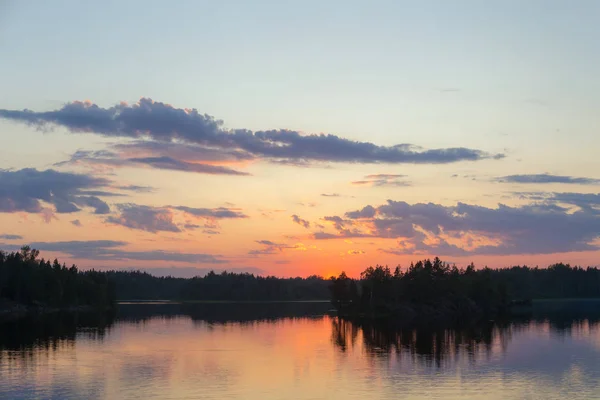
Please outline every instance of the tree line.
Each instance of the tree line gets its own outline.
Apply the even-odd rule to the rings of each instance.
[[[404,271],[398,266],[393,271],[387,266],[369,267],[361,273],[360,279],[351,279],[343,271],[338,277],[331,279],[331,299],[336,308],[344,314],[352,316],[399,316],[407,321],[417,318],[442,319],[464,319],[476,316],[507,313],[519,306],[525,306],[533,299],[572,298],[600,297],[600,270],[595,267],[582,268],[560,263],[544,268],[521,266],[496,269],[487,268],[477,269],[472,263],[464,269],[444,262],[437,257],[433,260],[428,259],[413,263]]]
[[[329,281],[319,276],[310,276],[306,278],[279,278],[271,276],[264,277],[248,273],[236,273],[224,271],[220,273],[210,271],[206,276],[190,278],[157,277],[143,271],[107,271],[107,278],[114,282],[118,299],[125,300],[135,300],[148,299],[202,301],[288,301],[311,300],[329,300]]]
[[[56,259],[52,262],[43,258],[38,259],[39,251],[32,249],[28,246],[24,246],[20,251],[8,253],[0,250],[0,300],[7,301],[27,306],[64,307],[81,307],[86,306],[98,308],[108,308],[114,303],[115,297],[114,287],[105,273],[94,271],[79,271],[75,265],[68,267]]]
[[[9,253],[0,251],[0,298],[27,305],[46,305],[54,307],[77,306],[105,306],[117,300],[150,300],[154,299],[200,301],[276,301],[331,300],[335,307],[348,313],[363,314],[384,314],[388,313],[459,315],[501,312],[515,302],[539,298],[600,297],[600,269],[593,267],[584,268],[561,264],[554,264],[547,268],[521,266],[499,269],[476,269],[472,263],[464,269],[442,262],[439,258],[423,260],[412,264],[405,270],[399,267],[392,270],[383,266],[368,267],[358,279],[351,279],[344,273],[328,279],[315,275],[304,278],[284,278],[258,276],[250,273],[212,272],[195,278],[157,277],[142,271],[79,271],[75,265],[68,267],[57,260],[52,261],[40,259],[38,251],[25,246],[20,251]]]

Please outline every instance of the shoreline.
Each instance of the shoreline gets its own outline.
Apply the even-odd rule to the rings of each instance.
[[[29,317],[34,316],[39,316],[58,313],[81,313],[99,311],[108,311],[110,308],[103,309],[88,305],[60,307],[55,307],[40,305],[28,305],[17,303],[10,304],[5,304],[0,307],[0,322],[2,322]]]

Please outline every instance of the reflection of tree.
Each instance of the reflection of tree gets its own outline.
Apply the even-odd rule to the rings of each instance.
[[[77,337],[83,336],[95,340],[102,340],[113,323],[114,315],[105,313],[82,313],[78,314],[66,313],[51,314],[5,322],[0,325],[0,356],[17,354],[22,357],[31,357],[41,350],[52,352],[65,347],[73,347]]]
[[[151,305],[145,304],[133,304],[119,305],[117,319],[132,322],[139,322],[158,317],[162,318],[189,317],[194,321],[215,324],[237,323],[248,324],[259,322],[274,322],[286,318],[313,318],[323,316],[331,307],[329,302],[277,302],[235,303],[197,303],[193,304],[177,303],[155,304]]]
[[[348,340],[348,336],[350,339],[350,344],[353,348],[355,346],[359,331],[358,326],[346,320],[339,318],[332,318],[332,332],[331,339],[334,344],[338,346],[342,351],[346,351]]]
[[[496,321],[485,324],[448,328],[431,327],[409,328],[368,321],[351,321],[340,318],[332,318],[332,343],[343,352],[347,351],[349,345],[354,346],[359,332],[362,338],[363,349],[368,357],[387,357],[393,353],[419,360],[429,366],[442,367],[447,360],[467,359],[473,365],[479,356],[490,357],[496,344],[501,352],[505,352],[514,335],[531,329],[541,324],[547,325],[552,333],[562,335],[570,335],[575,331],[581,331],[585,326],[591,329],[600,329],[600,318],[594,315],[583,319],[579,316],[569,317],[565,314],[540,313],[532,317],[509,321]]]

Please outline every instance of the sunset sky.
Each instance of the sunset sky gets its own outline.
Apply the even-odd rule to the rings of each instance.
[[[344,270],[352,277],[374,264],[404,265],[421,258],[437,256],[462,266],[473,261],[479,266],[546,265],[558,261],[597,266],[600,253],[600,78],[600,1],[446,1],[118,1],[84,2],[74,0],[46,2],[0,1],[0,249],[12,250],[29,243],[44,255],[84,268],[140,268],[160,275],[193,276],[214,269],[284,276],[331,275]]]

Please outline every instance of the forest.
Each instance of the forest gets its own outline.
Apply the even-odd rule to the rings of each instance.
[[[40,252],[25,245],[19,252],[6,253],[0,250],[0,302],[29,306],[58,308],[89,307],[103,309],[111,307],[115,301],[115,294],[114,287],[106,274],[95,271],[79,271],[75,265],[67,267],[63,262],[62,266],[56,258],[53,262],[38,258]]]
[[[518,310],[526,309],[533,299],[598,298],[600,294],[600,270],[595,267],[580,268],[560,263],[544,268],[521,266],[497,269],[485,268],[478,269],[472,264],[463,269],[437,259],[414,262],[406,270],[396,267],[393,271],[383,266],[370,267],[362,272],[360,279],[351,279],[343,272],[337,277],[331,279],[331,301],[341,314],[351,317],[398,317],[404,321],[423,320],[463,320],[486,316],[514,314]]]
[[[234,273],[225,271],[218,274],[212,271],[205,276],[192,278],[156,277],[146,272],[136,271],[107,271],[107,278],[114,282],[118,299],[125,300],[140,300],[144,299],[165,300],[210,301],[286,301],[329,300],[330,294],[330,281],[318,276],[310,276],[306,278],[279,278],[271,276],[265,277],[247,273]]]
[[[341,314],[359,316],[400,316],[407,320],[417,317],[432,318],[464,318],[479,315],[501,314],[527,304],[533,299],[582,298],[600,298],[600,270],[595,267],[572,267],[567,264],[555,264],[545,268],[521,266],[497,269],[477,268],[472,264],[462,269],[444,262],[438,258],[419,261],[406,268],[397,267],[393,270],[386,266],[367,267],[358,279],[349,278],[343,271],[339,276],[327,279],[315,275],[304,278],[285,278],[257,276],[249,273],[213,272],[193,278],[157,277],[143,271],[80,271],[75,265],[68,267],[57,260],[51,262],[39,257],[38,251],[26,246],[17,252],[8,253],[0,251],[0,304],[9,302],[31,306],[41,306],[65,308],[85,306],[107,308],[119,300],[239,301],[290,301],[329,300]]]

